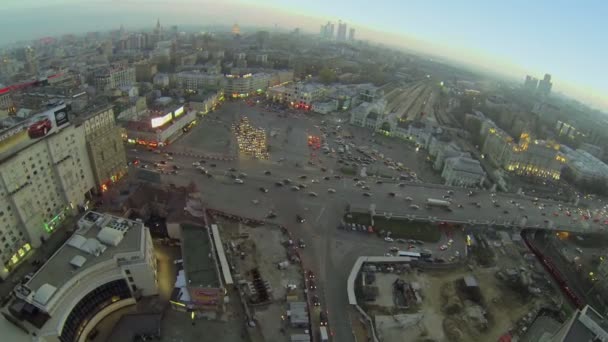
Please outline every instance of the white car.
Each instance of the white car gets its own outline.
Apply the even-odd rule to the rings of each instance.
[[[200,162],[194,162],[193,161],[192,166],[196,167],[200,167],[201,163],[200,165]]]
[[[385,236],[384,241],[389,242],[394,242],[394,239],[390,237],[386,237]]]
[[[313,179],[312,178],[311,183],[319,183],[319,181],[315,179]]]
[[[244,184],[244,181],[242,179],[236,178],[235,180],[234,178],[234,183],[239,184]]]
[[[308,195],[312,197],[318,197],[318,194],[315,192],[309,192]]]
[[[442,245],[441,247],[440,245],[440,250],[443,251],[447,250],[448,248],[448,246],[446,245]]]
[[[332,188],[328,188],[328,193],[336,193],[336,190]]]
[[[413,201],[413,198],[409,197],[405,197],[406,202],[407,201],[411,201],[409,202]]]

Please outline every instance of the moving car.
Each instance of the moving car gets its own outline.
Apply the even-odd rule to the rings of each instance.
[[[313,306],[320,306],[320,301],[318,296],[316,295],[315,294],[312,298],[312,302]]]
[[[234,182],[237,184],[244,184],[244,181],[241,179],[237,178],[233,180],[235,181]]]
[[[336,190],[332,188],[328,188],[328,193],[336,193]]]
[[[308,195],[312,197],[318,197],[318,194],[315,192],[309,192]]]
[[[369,192],[365,192],[364,191],[363,196],[367,197],[371,197],[371,194]]]
[[[319,317],[321,327],[322,326],[327,326],[328,324],[327,312],[325,311],[321,311]]]

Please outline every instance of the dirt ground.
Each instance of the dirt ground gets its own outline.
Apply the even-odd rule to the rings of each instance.
[[[375,317],[376,329],[386,342],[415,342],[427,340],[440,341],[452,341],[445,333],[444,327],[446,316],[454,319],[446,324],[453,324],[464,333],[459,341],[496,341],[502,335],[515,325],[516,321],[539,305],[542,299],[538,298],[524,301],[519,295],[502,286],[494,275],[495,268],[477,268],[471,271],[463,267],[456,270],[446,270],[426,271],[418,275],[410,274],[377,274],[376,283],[381,293],[377,300],[371,304],[379,306],[390,305],[392,296],[390,285],[398,277],[406,280],[415,281],[420,284],[423,301],[418,312],[401,315],[387,316],[382,316],[378,310]],[[445,303],[442,297],[442,288],[447,283],[452,283],[466,275],[473,275],[478,281],[487,313],[488,327],[485,331],[480,331],[462,319],[465,311],[449,316],[444,311]]]

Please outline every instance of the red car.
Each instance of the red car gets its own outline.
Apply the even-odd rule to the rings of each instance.
[[[36,138],[45,136],[51,129],[52,127],[52,123],[51,121],[48,117],[44,116],[46,117],[37,118],[39,119],[28,127],[28,136],[31,138]]]

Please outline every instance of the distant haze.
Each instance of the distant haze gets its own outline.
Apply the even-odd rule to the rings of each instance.
[[[278,26],[285,29],[298,27],[308,32],[317,33],[321,24],[329,20],[336,22],[340,19],[356,29],[357,38],[403,47],[441,56],[485,69],[491,69],[510,77],[523,80],[527,72],[540,79],[546,73],[553,74],[554,89],[604,110],[608,110],[608,46],[605,41],[608,24],[604,18],[608,11],[608,2],[593,0],[582,2],[569,2],[558,0],[522,1],[487,1],[387,0],[372,2],[365,0],[311,0],[303,1],[257,0],[253,1],[159,0],[3,0],[0,45],[16,41],[63,34],[116,29],[122,24],[127,28],[152,27],[159,16],[163,25],[231,25],[235,22],[242,26]]]

